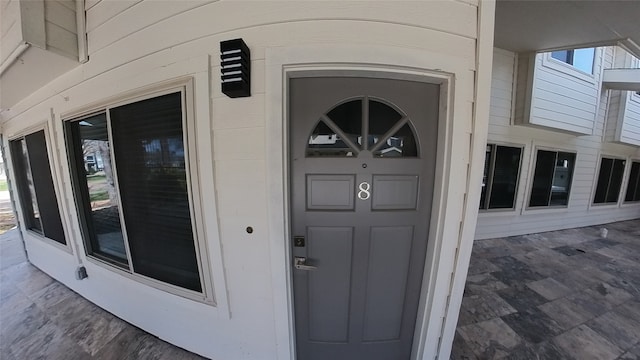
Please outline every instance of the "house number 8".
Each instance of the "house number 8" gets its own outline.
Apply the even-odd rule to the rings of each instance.
[[[371,186],[370,184],[366,182],[361,182],[363,183],[360,183],[358,188],[360,190],[357,195],[360,200],[365,200],[369,199],[371,194],[370,193]]]

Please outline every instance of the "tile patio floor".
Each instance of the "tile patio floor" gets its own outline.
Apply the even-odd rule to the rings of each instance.
[[[474,248],[451,359],[488,359],[499,358],[522,359],[640,359],[640,220],[604,225],[609,230],[607,239],[600,238],[600,226],[477,241]],[[162,359],[181,360],[202,358],[167,343],[121,320],[89,302],[26,262],[17,230],[0,235],[0,360],[42,359]]]
[[[640,219],[598,226],[475,241],[451,359],[576,359],[581,360],[640,359]],[[609,229],[606,240],[599,235],[602,227]]]
[[[60,360],[98,359],[105,360],[142,359],[194,360],[203,358],[163,341],[123,321],[91,303],[28,263],[20,240],[18,231],[14,229],[0,236],[0,360],[33,360],[37,359]]]

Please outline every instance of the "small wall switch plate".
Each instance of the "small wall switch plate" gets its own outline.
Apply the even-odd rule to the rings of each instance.
[[[81,280],[87,278],[88,276],[86,269],[84,266],[81,266],[77,268],[76,273],[76,278],[77,280]]]

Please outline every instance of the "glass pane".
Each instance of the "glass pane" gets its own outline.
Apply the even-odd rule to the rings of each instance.
[[[202,292],[196,253],[188,192],[185,152],[186,148],[183,138],[181,93],[174,93],[118,107],[111,110],[112,137],[123,211],[134,271],[152,278],[195,291]]]
[[[24,139],[20,139],[11,141],[11,152],[15,175],[24,219],[26,228],[37,232],[43,234],[40,220],[40,216],[36,199],[35,189],[32,174],[29,167],[28,158],[28,153],[26,143]]]
[[[369,100],[369,129],[368,144],[369,148],[381,140],[382,136],[388,132],[402,117],[402,114],[398,113],[395,109],[383,103],[373,100]]]
[[[479,208],[482,209],[486,209],[486,196],[488,185],[488,180],[490,168],[491,158],[493,150],[494,145],[486,145],[486,152],[483,177],[481,191],[480,205]]]
[[[611,175],[611,171],[613,166],[613,159],[603,158],[601,162],[596,190],[594,197],[594,203],[604,203],[606,199],[607,189],[609,183],[609,179]]]
[[[626,202],[632,201],[636,201],[640,200],[640,162],[633,162],[632,164],[628,186],[626,191],[625,200]]]
[[[489,209],[506,208],[513,208],[516,194],[521,152],[520,148],[501,146],[497,146],[494,169],[491,190],[491,195],[489,205]]]
[[[320,121],[313,131],[311,136],[309,137],[308,146],[306,152],[306,157],[350,157],[354,156],[353,150],[333,131],[322,121]]]
[[[609,186],[606,198],[606,203],[617,203],[619,197],[620,189],[622,184],[622,180],[625,167],[625,161],[620,159],[614,159],[613,165]]]
[[[555,51],[551,53],[552,58],[562,61],[566,63],[571,64],[571,50],[563,50],[559,51]]]
[[[339,105],[326,114],[355,144],[361,144],[362,124],[362,100],[353,100]]]
[[[542,150],[538,150],[531,195],[529,206],[531,207],[540,206],[548,206],[550,195],[552,188],[554,168],[556,159],[556,152]],[[559,191],[562,189],[556,189]]]
[[[550,203],[551,206],[566,205],[568,204],[568,200],[571,184],[572,175],[575,162],[575,154],[571,153],[558,152],[553,179]]]
[[[384,145],[376,151],[372,154],[377,157],[417,157],[417,144],[413,132],[408,123],[407,123],[397,131],[394,135],[387,139]]]
[[[586,48],[582,49],[577,49],[573,50],[573,66],[582,71],[591,74],[593,71],[593,66],[595,50],[594,48]]]
[[[103,256],[121,264],[128,264],[120,220],[119,205],[115,184],[111,158],[106,115],[102,113],[79,121],[72,122],[69,126],[71,131],[75,158],[76,188],[79,193],[77,197],[81,203],[86,234],[90,239],[89,253]]]
[[[44,130],[25,136],[28,152],[30,169],[32,174],[33,182],[37,203],[40,210],[40,220],[42,225],[44,236],[65,245],[66,243],[65,237],[54,187],[48,155]]]

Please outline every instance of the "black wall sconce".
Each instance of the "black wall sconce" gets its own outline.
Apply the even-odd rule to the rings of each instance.
[[[247,97],[251,95],[250,86],[250,53],[249,49],[243,40],[240,38],[220,42],[221,72],[222,92],[232,98],[243,97]]]

